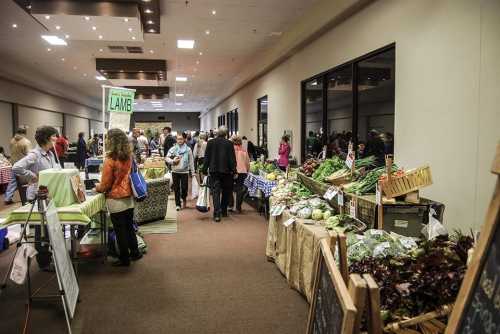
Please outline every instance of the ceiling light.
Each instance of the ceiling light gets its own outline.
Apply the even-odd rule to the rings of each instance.
[[[144,2],[150,2],[152,0],[141,0]]]
[[[177,106],[181,106],[184,104],[182,103],[178,102],[174,104]]]
[[[62,27],[58,25],[54,27],[57,29],[55,30],[60,30],[61,28]]]
[[[134,30],[132,28],[128,28],[128,31],[131,32]]]
[[[196,64],[199,65],[200,63],[199,59],[198,61],[197,59]]]
[[[100,50],[99,48],[99,52],[103,52],[103,51],[102,47]]]
[[[51,35],[42,35],[41,37],[50,44],[53,45],[67,45],[67,42],[57,36]]]
[[[86,21],[89,21],[90,19],[90,17],[88,16],[86,16],[84,17]]]
[[[97,29],[96,26],[92,26],[92,30],[96,31],[95,30]]]
[[[77,67],[75,66],[74,65],[73,70],[77,70]]]
[[[180,111],[181,109],[180,108],[176,108],[176,111]]]
[[[64,62],[65,60],[65,58],[60,58],[62,59],[60,60]]]
[[[187,81],[187,77],[176,77],[176,81],[181,82],[185,82]]]
[[[194,68],[194,72],[198,71],[197,70],[197,68]]]
[[[148,19],[147,24],[151,24],[150,25],[155,23],[151,20],[149,20]]]
[[[176,93],[176,97],[184,97],[184,94],[182,93]]]
[[[51,50],[51,48],[47,48],[47,51],[50,52]]]
[[[212,10],[211,14],[212,12],[212,15],[216,15],[217,14],[216,10]]]
[[[206,35],[210,35],[210,30],[206,30],[205,33]]]
[[[86,77],[87,75],[87,73],[84,73],[83,76]]]
[[[17,24],[13,23],[15,24],[12,24],[12,28],[17,28],[18,27]]]
[[[103,39],[103,36],[101,35],[98,36],[99,39]]]
[[[149,31],[147,32],[154,33],[155,31],[155,29],[149,29]]]
[[[177,40],[177,47],[181,49],[193,49],[194,47],[195,41],[193,40]]]
[[[154,13],[153,12],[153,11],[149,9],[146,9],[144,12],[148,14]]]
[[[128,18],[124,18],[124,22],[128,22],[130,20]]]
[[[46,20],[49,20],[50,18],[49,14],[48,16],[47,14],[45,17]]]
[[[132,36],[132,40],[136,40],[136,37],[134,36]]]
[[[203,54],[203,52],[199,52],[199,55],[202,56]]]
[[[149,50],[149,51],[152,55],[154,52],[154,50]]]
[[[98,75],[95,77],[98,81],[105,81],[106,79],[104,76]]]
[[[65,37],[67,39],[71,38],[70,37],[70,35],[66,34]]]

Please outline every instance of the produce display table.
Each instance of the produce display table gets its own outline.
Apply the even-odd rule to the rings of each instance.
[[[280,217],[270,217],[269,221],[268,230],[266,252],[267,257],[275,262],[279,270],[286,278],[290,287],[302,293],[310,303],[312,298],[314,269],[314,264],[317,260],[319,244],[321,239],[330,237],[325,227],[319,224],[306,224],[305,220],[297,218],[295,223],[290,226],[286,227],[282,224],[292,217],[286,209]]]
[[[263,193],[264,197],[269,198],[271,195],[272,190],[276,187],[278,181],[273,181],[267,180],[261,176],[249,173],[247,177],[244,182],[244,185],[248,188],[249,196],[256,196],[258,191],[260,191]]]
[[[39,180],[38,184],[41,186],[46,186],[51,194],[51,199],[54,203],[56,207],[67,207],[77,202],[76,194],[73,188],[71,179],[75,176],[79,176],[79,171],[76,169],[48,169],[40,172],[39,175]]]
[[[163,178],[166,173],[166,167],[147,167],[139,169],[146,180],[151,180],[156,179]]]

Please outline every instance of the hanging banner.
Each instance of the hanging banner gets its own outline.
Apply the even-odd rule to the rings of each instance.
[[[108,91],[107,98],[107,110],[110,114],[108,129],[117,128],[128,131],[130,130],[130,120],[133,109],[134,98],[135,94],[135,90],[124,89],[118,88],[114,88],[110,87]]]

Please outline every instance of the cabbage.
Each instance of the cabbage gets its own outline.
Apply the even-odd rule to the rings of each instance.
[[[310,219],[312,214],[312,209],[308,207],[304,207],[297,212],[297,216],[300,218],[306,219]]]
[[[315,220],[322,220],[323,218],[323,214],[322,210],[318,209],[314,209],[312,213],[312,218]]]
[[[324,220],[328,220],[331,216],[332,215],[331,211],[327,210],[323,213],[323,218]]]
[[[316,197],[309,200],[309,204],[312,208],[316,209],[320,208],[324,206],[324,203],[320,198]]]

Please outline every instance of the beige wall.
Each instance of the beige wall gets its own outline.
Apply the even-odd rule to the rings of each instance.
[[[0,131],[0,144],[5,150],[8,155],[10,154],[10,150],[9,146],[12,135],[12,104],[0,102],[0,123],[2,127],[2,131]]]
[[[78,139],[78,134],[83,131],[84,134],[84,139],[86,140],[90,137],[89,123],[89,119],[82,118],[66,115],[66,127],[65,132],[67,137],[70,142],[76,142]]]
[[[27,138],[35,145],[36,143],[34,138],[35,132],[38,127],[47,125],[55,127],[60,131],[63,125],[63,119],[62,114],[31,108],[19,106],[18,111],[19,122],[19,126],[27,126]]]
[[[202,130],[217,126],[217,116],[239,107],[241,133],[256,141],[257,99],[267,94],[269,98],[269,147],[271,157],[276,154],[280,134],[289,127],[294,131],[294,154],[300,155],[300,82],[309,77],[391,43],[396,42],[395,152],[397,164],[408,168],[426,164],[431,164],[435,184],[424,190],[423,195],[446,204],[445,223],[452,228],[477,228],[482,224],[488,199],[492,194],[494,178],[488,172],[499,137],[500,113],[498,107],[500,103],[500,45],[497,40],[500,35],[500,13],[499,2],[495,0],[473,1],[461,0],[437,1],[433,0],[403,1],[379,0],[325,34],[265,76],[254,82],[202,117],[201,122]]]

